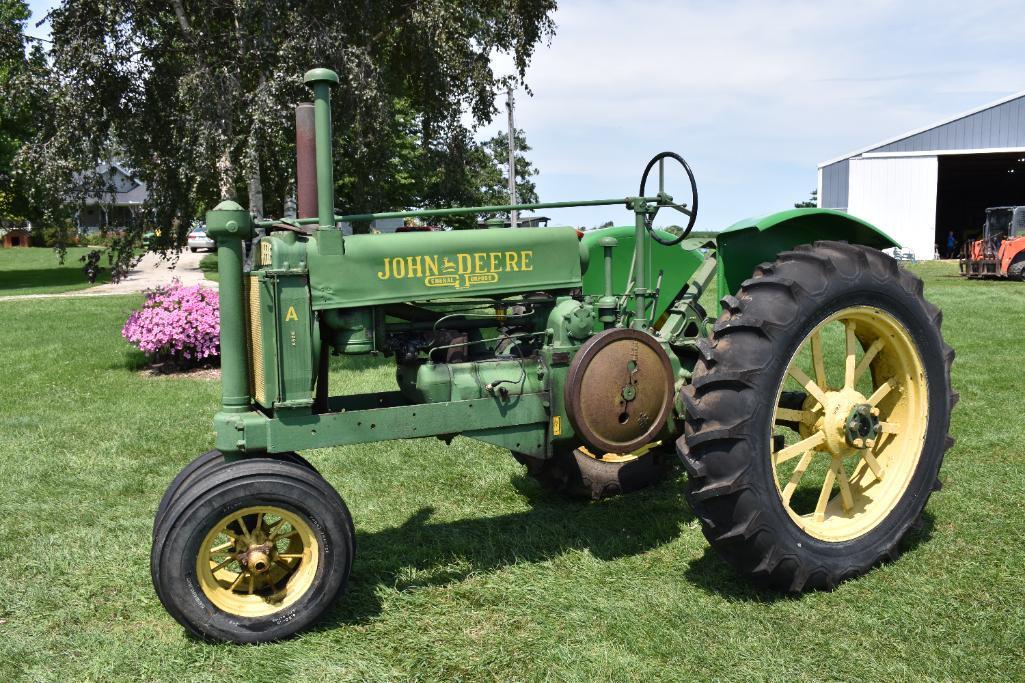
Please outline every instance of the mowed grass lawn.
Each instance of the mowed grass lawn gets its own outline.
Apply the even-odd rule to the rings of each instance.
[[[118,330],[138,297],[0,302],[0,482],[0,680],[281,680],[888,680],[1021,678],[1025,648],[1025,420],[1021,351],[1025,320],[1025,283],[960,281],[951,264],[929,264],[916,269],[926,276],[926,293],[945,310],[945,336],[958,352],[953,379],[961,395],[952,430],[958,441],[942,469],[943,488],[928,504],[924,528],[912,538],[902,559],[829,592],[786,597],[757,590],[731,572],[708,547],[683,498],[683,477],[637,495],[591,504],[568,502],[540,490],[506,451],[466,439],[387,442],[305,453],[346,498],[357,525],[357,554],[347,596],[321,626],[290,641],[258,647],[217,646],[190,639],[160,605],[150,585],[148,560],[152,514],[167,483],[195,455],[212,447],[210,419],[218,404],[218,384],[203,380],[145,378],[136,373],[142,359],[121,340]],[[353,391],[390,387],[391,363],[367,358],[337,366],[335,380]]]
[[[69,247],[63,265],[52,248],[30,247],[22,248],[0,249],[0,296],[57,293],[83,289],[93,286],[88,281],[83,270],[84,264],[78,259],[94,249],[86,247]],[[105,254],[100,261],[102,270],[96,284],[110,282],[109,266]]]

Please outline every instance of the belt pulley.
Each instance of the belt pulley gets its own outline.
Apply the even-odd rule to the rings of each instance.
[[[635,329],[620,328],[600,332],[584,343],[570,365],[564,395],[568,416],[577,434],[589,448],[605,453],[629,453],[651,442],[664,428],[673,405],[673,373],[669,358],[662,346],[649,334]]]

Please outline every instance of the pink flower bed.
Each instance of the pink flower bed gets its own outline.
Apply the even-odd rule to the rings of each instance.
[[[173,361],[184,367],[206,359],[215,359],[219,354],[219,300],[217,291],[199,286],[184,286],[176,281],[171,285],[149,290],[142,308],[132,312],[122,328],[122,336],[154,361]]]

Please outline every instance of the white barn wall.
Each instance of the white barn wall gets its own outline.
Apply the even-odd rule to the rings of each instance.
[[[894,158],[856,158],[850,160],[848,212],[873,224],[891,236],[906,249],[911,249],[919,260],[932,259],[934,254],[936,209],[938,178],[938,163],[936,155]]]

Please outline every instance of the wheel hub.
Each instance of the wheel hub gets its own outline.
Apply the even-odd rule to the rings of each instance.
[[[860,403],[853,407],[847,417],[844,429],[844,435],[847,443],[854,448],[872,448],[880,432],[879,410],[866,403]]]
[[[839,390],[826,392],[824,408],[821,427],[825,435],[824,447],[830,452],[836,455],[846,454],[852,448],[863,448],[867,445],[862,440],[866,437],[860,433],[862,416],[862,410],[869,411],[868,417],[875,419],[870,413],[871,408],[862,394],[853,389],[846,388]],[[865,434],[872,434],[871,439],[875,438],[876,432],[870,427]],[[856,420],[853,435],[851,428],[852,420]]]
[[[271,565],[272,560],[273,548],[270,544],[251,545],[248,550],[243,553],[240,559],[240,563],[250,571],[255,574],[262,574],[268,571]]]

